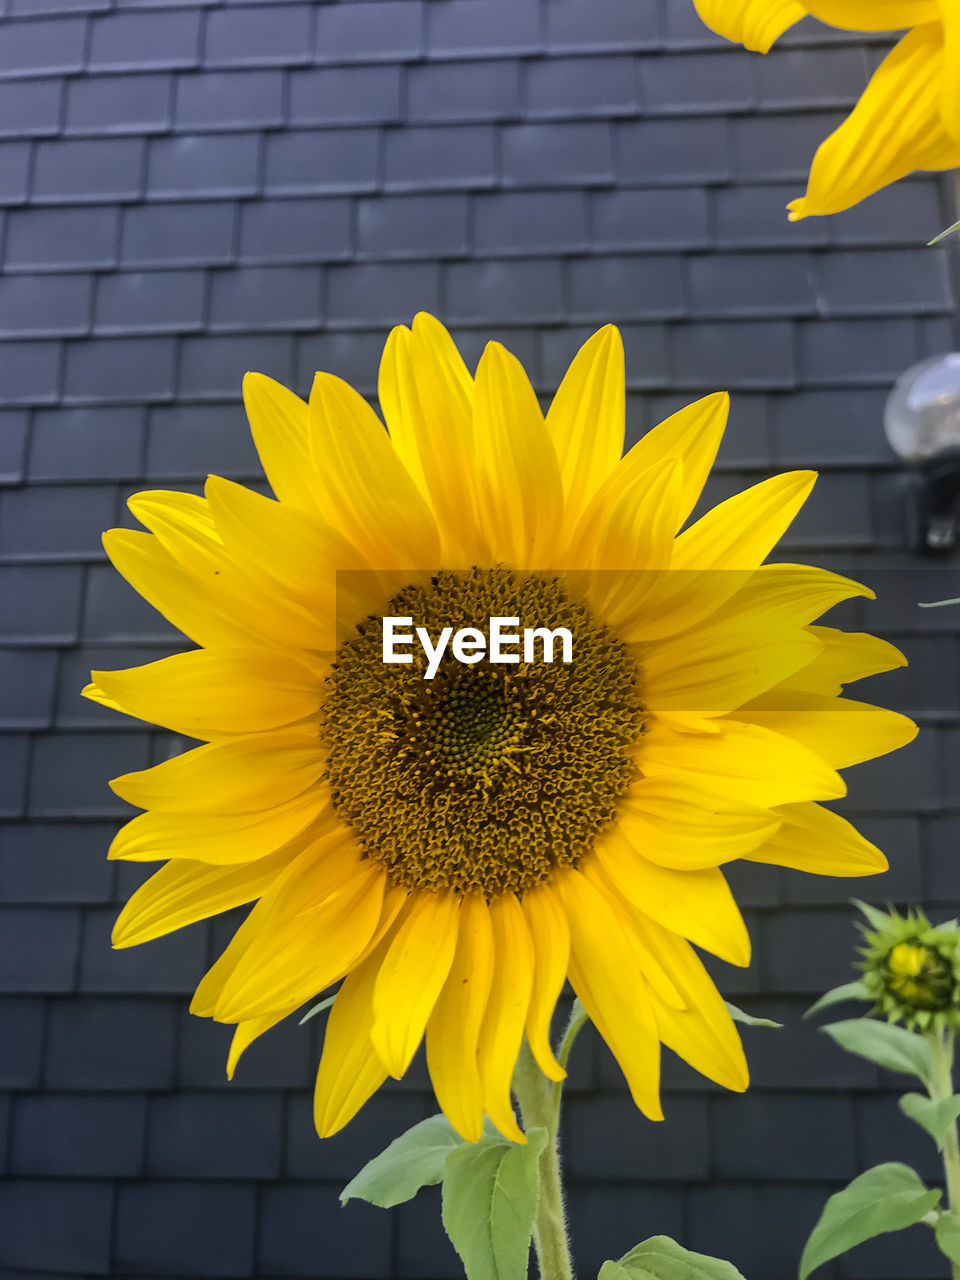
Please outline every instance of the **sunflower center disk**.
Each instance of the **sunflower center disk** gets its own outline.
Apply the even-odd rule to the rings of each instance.
[[[567,628],[573,636],[573,662],[544,662],[542,647],[533,662],[503,664],[484,659],[467,667],[446,651],[433,679],[424,679],[428,659],[416,643],[407,649],[413,661],[403,666],[383,663],[383,618],[369,618],[339,648],[329,683],[323,729],[328,752],[327,777],[340,818],[354,829],[366,855],[385,866],[392,881],[405,886],[493,894],[528,889],[546,879],[557,865],[576,866],[601,830],[615,819],[617,801],[635,775],[629,752],[643,730],[637,667],[625,646],[592,615],[587,604],[569,597],[561,580],[494,568],[442,572],[400,591],[384,608],[384,617],[410,617],[435,640],[444,627],[486,629],[490,617],[519,617],[521,627]]]

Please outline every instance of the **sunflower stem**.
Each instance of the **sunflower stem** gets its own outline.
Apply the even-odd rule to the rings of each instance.
[[[928,1038],[934,1065],[934,1074],[929,1087],[930,1096],[935,1101],[941,1101],[953,1095],[953,1073],[955,1042],[954,1032],[947,1030],[929,1032]],[[944,1138],[943,1155],[946,1182],[948,1209],[952,1214],[960,1215],[960,1145],[958,1141],[957,1124],[953,1122]],[[952,1264],[952,1280],[960,1280],[960,1264]]]
[[[573,1270],[566,1224],[559,1150],[559,1131],[562,1082],[552,1082],[540,1070],[525,1038],[514,1073],[513,1088],[518,1100],[525,1129],[541,1126],[548,1130],[548,1140],[539,1160],[540,1185],[538,1209],[533,1236],[541,1280],[573,1280]],[[565,1067],[575,1039],[587,1016],[577,1000],[563,1036],[557,1060]]]

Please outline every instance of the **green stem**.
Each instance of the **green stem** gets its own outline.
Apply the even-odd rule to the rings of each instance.
[[[540,1071],[527,1042],[524,1038],[514,1075],[513,1088],[519,1102],[524,1128],[545,1127],[549,1137],[539,1160],[540,1188],[537,1218],[534,1229],[534,1242],[541,1280],[574,1280],[565,1216],[559,1150],[559,1129],[562,1082],[552,1082]],[[577,1000],[562,1039],[557,1057],[562,1066],[566,1066],[576,1036],[586,1020],[586,1012]]]
[[[929,1092],[932,1099],[938,1102],[953,1096],[953,1072],[955,1037],[952,1030],[932,1033],[928,1036],[934,1068],[934,1075],[930,1083]],[[957,1125],[953,1122],[944,1139],[943,1154],[949,1212],[960,1216],[960,1144],[958,1140]],[[952,1264],[952,1280],[960,1280],[960,1264]]]

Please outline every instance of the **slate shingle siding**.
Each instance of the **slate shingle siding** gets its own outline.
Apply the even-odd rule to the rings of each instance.
[[[950,250],[924,248],[951,212],[945,182],[917,176],[840,217],[789,225],[782,206],[799,191],[813,147],[852,102],[881,48],[805,23],[767,60],[720,43],[700,26],[689,0],[259,0],[6,0],[0,19],[0,731],[0,1280],[29,1276],[436,1278],[459,1276],[430,1192],[391,1216],[355,1202],[340,1211],[336,1191],[385,1141],[430,1110],[422,1063],[381,1093],[341,1136],[320,1145],[310,1127],[309,1087],[318,1049],[316,1025],[282,1027],[252,1048],[230,1087],[223,1082],[226,1029],[187,1016],[187,993],[229,933],[221,921],[130,952],[108,949],[109,922],[144,870],[106,863],[105,848],[125,808],[106,787],[108,777],[163,757],[168,739],[78,697],[90,666],[124,666],[172,652],[183,641],[105,565],[98,538],[136,487],[173,484],[195,489],[209,470],[252,481],[260,474],[238,400],[242,372],[257,367],[306,391],[315,367],[336,371],[372,395],[385,327],[424,305],[448,320],[472,360],[491,335],[506,340],[546,394],[593,325],[620,322],[627,347],[630,439],[685,399],[723,386],[735,393],[730,431],[708,494],[716,500],[782,466],[819,466],[822,481],[786,545],[873,582],[880,598],[845,615],[900,641],[915,663],[876,691],[923,720],[921,739],[894,758],[852,771],[846,809],[892,856],[886,881],[837,883],[761,867],[733,871],[757,947],[748,972],[712,965],[729,994],[787,1026],[745,1033],[755,1081],[747,1098],[727,1097],[672,1059],[664,1063],[668,1123],[655,1128],[636,1116],[606,1048],[588,1031],[575,1052],[567,1134],[572,1216],[582,1276],[656,1230],[735,1261],[750,1280],[784,1280],[827,1193],[871,1160],[929,1157],[893,1108],[896,1080],[838,1052],[799,1017],[812,995],[844,978],[853,945],[847,894],[927,901],[943,916],[960,904],[960,702],[956,613],[916,610],[915,601],[959,594],[954,568],[921,569],[908,550],[900,479],[880,433],[884,392],[907,363],[956,344]],[[822,1274],[850,1280],[925,1280],[944,1271],[924,1236],[884,1238]]]

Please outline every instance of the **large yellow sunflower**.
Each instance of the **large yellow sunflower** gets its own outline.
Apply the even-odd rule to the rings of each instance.
[[[791,220],[843,211],[915,170],[947,170],[960,167],[960,0],[693,0],[704,22],[718,34],[766,54],[780,35],[808,14],[836,27],[865,32],[884,32],[911,28],[880,65],[850,116],[819,148],[813,161],[806,194],[788,205]]]
[[[388,337],[378,387],[388,432],[364,399],[336,376],[317,374],[308,404],[270,379],[251,373],[243,386],[251,428],[276,501],[211,476],[203,498],[170,492],[140,493],[129,506],[150,532],[109,531],[104,545],[121,574],[200,647],[135,669],[93,673],[88,697],[207,744],[111,784],[119,796],[146,810],[118,832],[110,857],[166,864],[132,896],[115,926],[115,945],[134,945],[240,904],[257,903],[195,993],[193,1012],[236,1025],[228,1070],[254,1038],[340,980],[317,1073],[315,1119],[322,1136],[342,1128],[388,1076],[402,1076],[422,1040],[442,1111],[467,1140],[479,1138],[485,1112],[504,1135],[523,1141],[511,1104],[511,1078],[524,1034],[547,1076],[563,1077],[548,1042],[551,1014],[567,976],[621,1065],[639,1109],[658,1119],[660,1042],[727,1088],[745,1089],[748,1074],[736,1028],[693,946],[744,966],[750,940],[720,866],[739,857],[841,876],[882,871],[885,857],[821,802],[845,793],[837,769],[894,749],[913,738],[916,726],[896,713],[841,699],[842,684],[904,662],[888,643],[812,624],[832,604],[870,591],[826,570],[763,563],[811,490],[815,474],[800,471],[763,481],[684,528],[711,466],[727,418],[728,396],[713,394],[663,421],[624,456],[624,359],[618,331],[605,327],[578,352],[545,417],[518,361],[492,342],[472,378],[443,326],[425,314]],[[573,661],[468,664],[447,652],[432,680],[419,649],[404,666],[383,663],[383,617],[408,617],[435,638],[442,626],[482,626],[493,616],[572,633]]]

